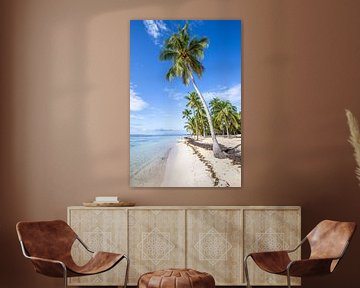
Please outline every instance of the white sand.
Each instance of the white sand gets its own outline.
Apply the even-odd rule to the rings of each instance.
[[[161,187],[211,187],[215,186],[226,187],[241,187],[241,169],[239,165],[234,165],[232,159],[218,159],[213,156],[213,152],[191,144],[187,145],[185,139],[177,143],[171,150],[168,157],[165,168],[164,178]],[[228,138],[220,136],[219,135],[218,140],[219,143],[232,148],[237,147],[240,151],[241,138]],[[211,137],[197,141],[201,143],[212,143]],[[198,155],[194,153],[196,151],[205,158],[201,161]]]
[[[209,150],[203,149],[198,147],[199,151],[205,158],[207,160],[211,163],[213,169],[220,181],[218,186],[241,187],[241,169],[238,165],[234,165],[231,159],[218,159],[213,156],[213,152]],[[218,143],[223,145],[227,147],[233,147],[231,148],[238,147],[235,149],[241,150],[241,138],[229,138],[221,136],[217,136]],[[206,138],[197,142],[204,143],[212,143],[212,138]]]
[[[167,161],[165,170],[164,179],[161,185],[163,187],[214,187],[214,182],[210,174],[206,169],[206,167],[194,153],[191,147],[185,144],[185,140],[181,140],[172,148],[169,154]]]

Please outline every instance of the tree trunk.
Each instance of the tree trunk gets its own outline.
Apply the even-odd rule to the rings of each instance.
[[[205,110],[207,118],[209,125],[211,135],[213,143],[213,153],[216,158],[224,159],[226,156],[224,152],[221,149],[218,143],[215,135],[211,118],[209,110],[207,105],[203,96],[199,90],[197,86],[193,77],[192,73],[190,73],[190,77],[193,85],[200,98]]]
[[[198,130],[198,120],[195,112],[193,109],[194,118],[195,116],[195,121],[196,135],[196,140],[198,140],[198,133],[199,135]]]
[[[230,138],[229,133],[228,125],[227,127],[226,125],[227,137]]]

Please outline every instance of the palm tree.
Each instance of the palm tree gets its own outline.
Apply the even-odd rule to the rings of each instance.
[[[206,136],[206,131],[208,126],[207,124],[207,120],[206,113],[199,96],[195,91],[194,91],[190,93],[185,97],[188,101],[187,105],[186,106],[191,108],[196,118],[197,131],[198,131],[203,134],[204,139]],[[199,125],[200,126],[202,127],[200,129]]]
[[[195,119],[194,117],[190,117],[187,122],[186,122],[184,127],[186,131],[188,131],[192,135],[194,136],[196,132]]]
[[[205,109],[202,106],[201,109],[199,111],[199,120],[201,124],[202,130],[201,132],[203,133],[203,137],[206,138],[207,131],[209,130],[209,126],[207,120]]]
[[[223,137],[224,135],[224,127],[223,123],[218,122],[214,121],[214,117],[220,109],[221,103],[222,100],[220,98],[216,97],[212,99],[209,104],[210,104],[210,109],[212,117],[212,121],[215,129],[218,131],[222,132]]]
[[[198,140],[199,128],[199,122],[201,121],[200,117],[201,118],[200,112],[202,108],[202,104],[200,99],[197,93],[196,92],[192,92],[188,95],[184,97],[188,100],[188,104],[187,102],[186,106],[192,109],[193,114],[195,118],[196,132],[196,136],[197,136],[196,140]]]
[[[228,139],[230,137],[229,130],[236,130],[240,128],[240,126],[239,121],[240,123],[239,115],[237,112],[237,108],[229,101],[220,100],[219,98],[214,98],[210,103],[214,121],[220,128],[223,127],[226,129]]]
[[[190,119],[192,115],[192,111],[188,109],[186,109],[181,113],[183,114],[182,118],[184,118],[188,120]]]
[[[241,116],[241,110],[238,114],[239,124],[239,128],[237,130],[239,133],[240,135],[242,131],[241,132],[242,128],[241,125],[242,127],[241,123],[242,119],[241,121],[242,116],[241,118],[242,114]]]
[[[195,73],[199,78],[203,75],[204,67],[200,61],[204,55],[204,50],[208,45],[209,40],[205,37],[201,38],[191,37],[188,32],[188,23],[186,23],[183,28],[179,28],[178,32],[173,34],[170,38],[166,40],[164,47],[160,54],[160,60],[167,61],[172,61],[172,65],[166,75],[166,79],[169,81],[176,77],[181,77],[184,84],[188,85],[190,81],[199,96],[206,113],[207,118],[213,142],[213,153],[216,158],[225,158],[225,154],[222,151],[217,141],[214,131],[209,110],[204,98],[196,84],[193,74]]]

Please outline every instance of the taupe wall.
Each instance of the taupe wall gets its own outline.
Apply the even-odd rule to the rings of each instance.
[[[15,223],[20,220],[65,218],[67,206],[89,201],[96,195],[117,194],[123,199],[135,201],[138,205],[301,205],[303,209],[303,234],[320,220],[325,218],[360,221],[360,191],[353,172],[355,166],[351,148],[347,142],[348,132],[343,108],[350,108],[360,119],[360,1],[303,1],[159,0],[120,0],[18,1],[10,0],[0,2],[1,39],[0,108],[1,147],[0,165],[1,213],[0,230],[1,252],[0,287],[62,287],[62,281],[37,276],[21,256],[15,233]],[[243,23],[243,70],[244,160],[243,189],[129,189],[129,20],[144,18],[242,19]],[[304,287],[357,287],[360,235],[356,235],[347,255],[335,274],[329,277],[303,280]]]

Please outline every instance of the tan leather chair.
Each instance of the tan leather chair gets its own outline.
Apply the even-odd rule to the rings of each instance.
[[[260,268],[267,272],[287,276],[288,287],[291,288],[290,276],[300,277],[320,275],[332,273],[343,256],[356,229],[356,223],[352,222],[341,222],[328,220],[324,220],[317,225],[301,242],[297,247],[291,250],[251,253],[244,258],[244,270],[247,283],[247,287],[251,287],[249,277],[247,263],[248,258],[251,257]],[[309,259],[291,261],[289,254],[295,251],[308,240],[311,249],[311,253]]]
[[[53,221],[27,222],[21,222],[17,223],[16,228],[21,247],[23,254],[26,258],[30,259],[36,271],[41,274],[52,277],[64,278],[64,284],[67,288],[67,277],[71,277],[86,276],[101,273],[111,269],[123,259],[126,259],[127,263],[125,275],[124,288],[126,288],[128,276],[129,260],[125,254],[120,254],[105,252],[93,252],[86,246],[66,222],[59,220]],[[73,244],[77,239],[92,256],[88,262],[82,266],[78,266],[74,261],[71,255],[71,249]]]

